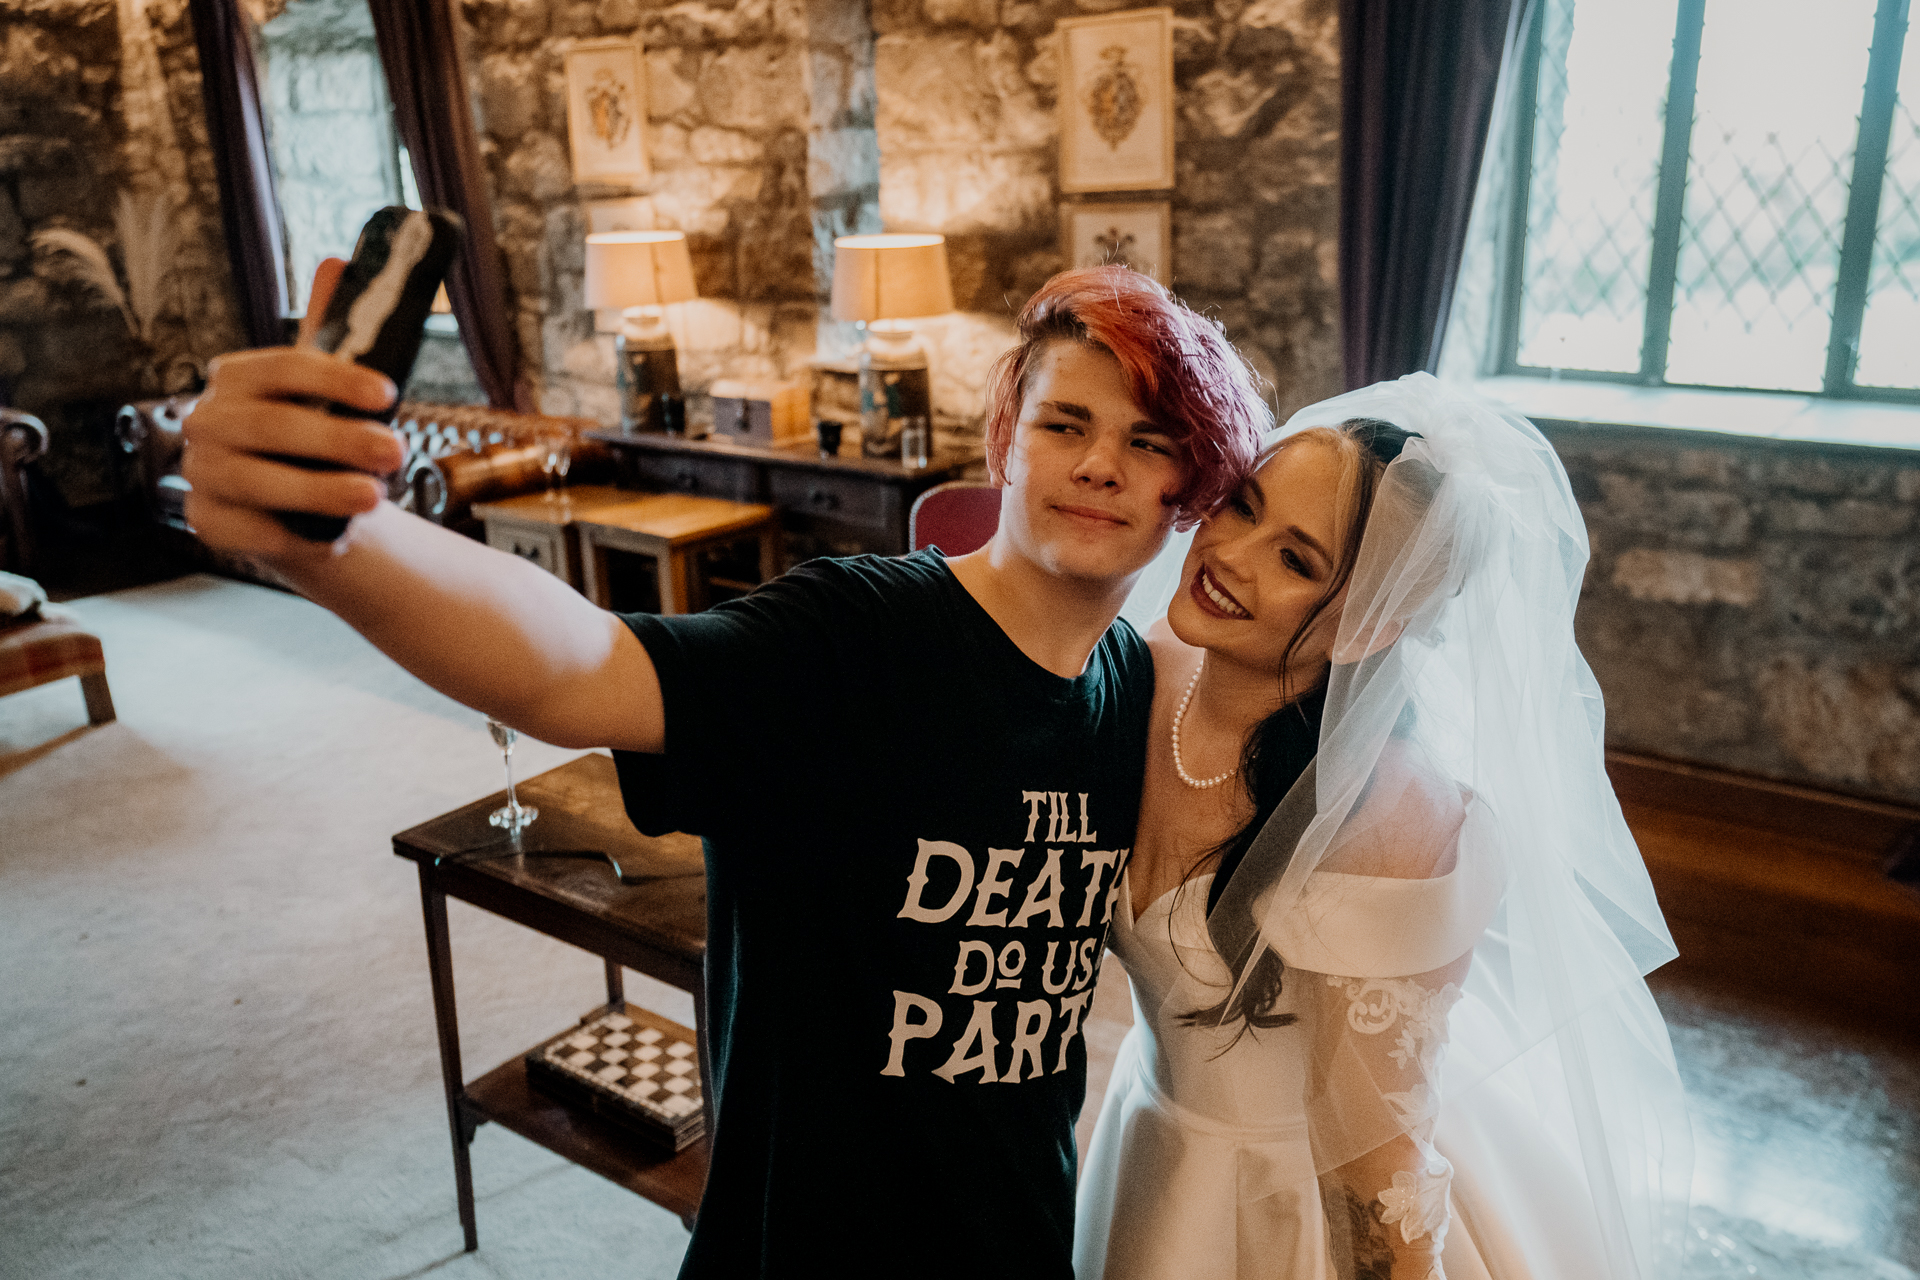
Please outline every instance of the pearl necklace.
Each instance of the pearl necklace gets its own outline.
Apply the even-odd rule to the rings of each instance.
[[[1225,782],[1238,773],[1237,765],[1210,779],[1200,780],[1189,775],[1183,767],[1180,751],[1180,727],[1191,698],[1204,669],[1205,655],[1203,651],[1202,659],[1184,693],[1172,721],[1171,736],[1172,755],[1177,775],[1184,784],[1196,789],[1207,789]]]

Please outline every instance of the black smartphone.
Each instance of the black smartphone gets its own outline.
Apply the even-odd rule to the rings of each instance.
[[[402,395],[422,341],[424,323],[465,230],[463,220],[453,212],[388,206],[373,214],[361,231],[352,256],[311,339],[311,344],[385,374]],[[332,543],[345,533],[347,518],[281,510],[273,514],[288,531],[312,541]],[[309,470],[344,470],[342,465],[293,455],[271,454],[277,460]],[[326,409],[337,415],[391,422],[395,406],[378,415],[331,403]]]

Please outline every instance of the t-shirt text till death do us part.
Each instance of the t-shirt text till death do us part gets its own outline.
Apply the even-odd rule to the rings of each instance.
[[[1022,654],[932,551],[908,557],[813,561],[752,594],[696,616],[626,618],[658,669],[668,717],[665,755],[616,754],[628,811],[643,832],[696,831],[708,849],[708,1031],[716,1122],[708,1184],[683,1276],[783,1275],[824,1264],[843,1274],[1070,1276],[1075,1150],[1073,1126],[1086,1093],[1084,1023],[1137,816],[1153,675],[1144,643],[1124,621],[1109,628],[1078,678],[1059,678]]]

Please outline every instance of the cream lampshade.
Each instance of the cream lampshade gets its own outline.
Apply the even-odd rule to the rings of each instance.
[[[585,304],[594,310],[619,309],[626,315],[616,341],[622,396],[622,429],[627,430],[679,431],[684,424],[684,408],[677,373],[677,355],[671,333],[665,323],[664,306],[696,299],[691,260],[684,233],[677,231],[626,231],[589,234],[586,238]]]
[[[860,356],[861,449],[869,457],[900,457],[908,467],[926,466],[931,454],[930,378],[926,351],[904,320],[952,311],[955,307],[943,236],[924,234],[886,234],[837,237],[830,314],[838,320],[864,323],[867,337]]]
[[[839,237],[835,241],[835,266],[830,309],[835,320],[862,322],[893,321],[944,313],[955,309],[943,235],[880,234]]]
[[[696,298],[691,259],[683,231],[621,231],[587,235],[585,286],[587,307],[598,309],[663,306]]]

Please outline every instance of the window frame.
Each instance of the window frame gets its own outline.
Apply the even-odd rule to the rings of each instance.
[[[1920,390],[1857,385],[1854,374],[1872,267],[1874,244],[1899,82],[1909,0],[1878,0],[1838,263],[1825,368],[1820,390],[1734,387],[1668,382],[1666,376],[1698,71],[1707,0],[1678,0],[1653,228],[1639,369],[1633,372],[1556,369],[1520,364],[1518,357],[1528,235],[1529,203],[1545,24],[1536,5],[1526,25],[1514,92],[1515,108],[1506,159],[1512,176],[1506,197],[1494,303],[1492,376],[1519,376],[1709,391],[1738,391],[1840,400],[1920,404]]]
[[[276,130],[283,127],[275,111],[273,46],[266,29],[273,20],[258,24],[243,4],[241,15],[249,34],[259,86],[266,156],[275,189],[274,212],[278,222],[287,287],[282,319],[292,331],[303,320],[310,305],[311,272],[303,274],[297,267],[295,240],[281,192],[288,184],[288,176],[282,172],[280,152],[275,139]],[[417,183],[401,133],[378,53],[377,39],[365,46],[374,52],[378,96],[385,104],[384,118],[386,143],[382,155],[385,181],[394,201],[412,208],[420,207],[409,195],[417,196]],[[332,256],[349,256],[353,246],[349,244]],[[285,6],[276,18],[285,16]],[[336,35],[341,28],[330,28]]]

